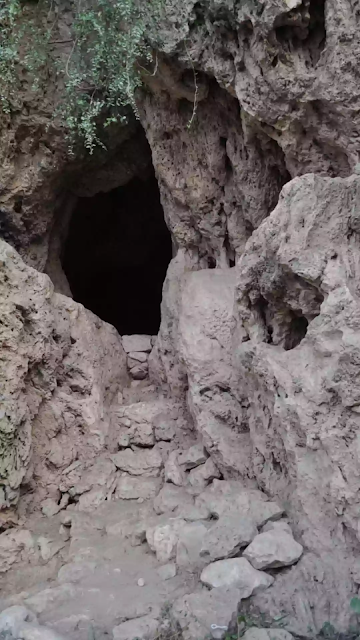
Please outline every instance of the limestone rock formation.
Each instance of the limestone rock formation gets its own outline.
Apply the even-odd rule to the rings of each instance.
[[[359,7],[349,0],[263,0],[256,2],[168,0],[159,24],[152,71],[143,71],[147,90],[136,92],[138,124],[131,118],[125,127],[111,131],[106,147],[89,159],[67,157],[63,136],[51,118],[62,89],[51,76],[45,98],[38,102],[23,79],[18,109],[2,118],[1,136],[0,236],[0,261],[0,571],[9,594],[55,625],[53,631],[80,640],[89,639],[97,615],[103,637],[155,633],[160,607],[159,580],[166,582],[165,596],[175,602],[173,612],[185,640],[223,636],[224,629],[211,629],[211,623],[227,628],[241,598],[251,596],[251,605],[270,617],[282,610],[290,632],[302,637],[315,636],[327,621],[346,634],[351,626],[350,597],[358,592],[359,516],[359,355],[360,333],[359,282],[360,185],[359,168],[360,103],[358,89]],[[120,337],[115,330],[72,299],[62,263],[64,244],[78,197],[91,197],[147,175],[153,164],[166,222],[172,236],[173,254],[162,290],[161,325],[157,337],[136,333]],[[208,558],[204,576],[220,567],[246,567],[250,576],[258,575],[245,556],[258,567],[276,567],[276,576],[262,575],[263,592],[244,587],[239,570],[227,591],[229,574],[203,580],[214,588],[208,592],[194,578]],[[291,640],[285,630],[247,630],[245,638]],[[68,35],[73,16],[60,7],[60,27]],[[30,567],[40,571],[41,590],[36,589]],[[17,569],[30,591],[21,596]],[[263,540],[273,542],[270,551],[256,548]],[[130,555],[146,575],[127,565]],[[71,44],[65,39],[64,48],[61,55],[71,56]],[[136,300],[145,295],[145,287],[131,292]],[[60,568],[68,552],[72,569]],[[191,584],[184,593],[183,571]],[[34,525],[31,513],[44,514]],[[243,558],[234,557],[249,543]],[[42,584],[57,579],[61,586]]]
[[[0,502],[2,509],[16,503],[21,483],[25,477],[30,484],[34,472],[38,478],[34,486],[39,498],[49,496],[58,500],[61,496],[59,489],[61,474],[72,465],[94,459],[104,447],[110,427],[110,404],[127,381],[125,354],[115,330],[69,298],[55,293],[48,277],[25,265],[17,253],[0,240],[1,353],[0,370],[2,385],[0,471],[1,475]]]

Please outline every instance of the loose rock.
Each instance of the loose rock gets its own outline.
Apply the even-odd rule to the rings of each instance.
[[[187,450],[179,454],[178,460],[179,464],[187,470],[193,469],[194,468],[205,463],[208,457],[209,457],[203,445],[199,443],[199,444],[194,445]]]
[[[202,571],[200,579],[207,586],[213,588],[223,587],[238,588],[241,594],[241,599],[246,598],[268,587],[273,583],[274,579],[269,575],[264,572],[255,570],[245,558],[235,558],[231,559],[221,560],[213,563],[208,566]]]
[[[200,555],[212,562],[213,561],[236,556],[242,547],[246,546],[254,539],[258,532],[256,527],[251,519],[237,515],[225,515],[220,518],[218,522],[211,527],[204,536],[201,549]]]
[[[147,335],[135,334],[133,335],[122,335],[122,341],[123,347],[126,353],[137,352],[150,352],[152,348],[150,336]]]
[[[295,563],[301,556],[303,552],[303,547],[291,536],[285,531],[280,529],[270,531],[258,534],[247,548],[246,548],[242,555],[249,560],[255,569],[274,568],[284,566],[288,566]]]

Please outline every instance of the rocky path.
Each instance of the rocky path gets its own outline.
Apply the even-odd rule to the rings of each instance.
[[[134,382],[124,393],[123,404],[113,406],[114,437],[117,441],[116,453],[105,452],[89,467],[73,464],[63,475],[62,485],[63,497],[59,505],[48,499],[43,502],[41,517],[38,513],[1,536],[0,567],[2,574],[0,632],[10,639],[51,640],[61,637],[76,640],[127,640],[177,634],[188,640],[197,640],[210,634],[216,638],[223,636],[241,601],[272,586],[274,579],[274,569],[292,564],[300,558],[303,548],[293,539],[290,527],[283,518],[283,509],[255,487],[244,487],[240,482],[223,479],[202,443],[195,441],[179,406],[158,396],[147,380]]]

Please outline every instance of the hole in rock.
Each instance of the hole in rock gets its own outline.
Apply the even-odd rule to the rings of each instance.
[[[99,193],[92,197],[82,197],[78,200],[71,219],[62,257],[62,264],[74,298],[102,319],[115,326],[120,334],[156,334],[159,328],[162,287],[168,265],[172,256],[172,246],[171,237],[165,223],[156,179],[153,171],[147,179],[134,178],[127,184],[105,193]]]
[[[289,350],[293,349],[300,344],[303,339],[306,335],[308,326],[308,320],[303,316],[299,316],[293,315],[289,324],[287,334],[285,338],[284,349]]]
[[[325,15],[325,0],[303,0],[302,5],[290,11],[282,18],[283,24],[279,25],[275,30],[276,40],[284,46],[291,45],[296,49],[306,49],[309,51],[311,60],[313,64],[317,63],[325,46],[326,40]]]

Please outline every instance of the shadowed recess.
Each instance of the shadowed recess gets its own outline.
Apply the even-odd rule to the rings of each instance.
[[[63,253],[62,262],[74,299],[117,328],[120,334],[156,334],[159,328],[162,287],[168,265],[172,255],[171,237],[165,223],[156,179],[153,173],[146,181],[136,177],[126,185],[105,193],[99,193],[90,198],[79,198],[71,220],[67,239]]]

